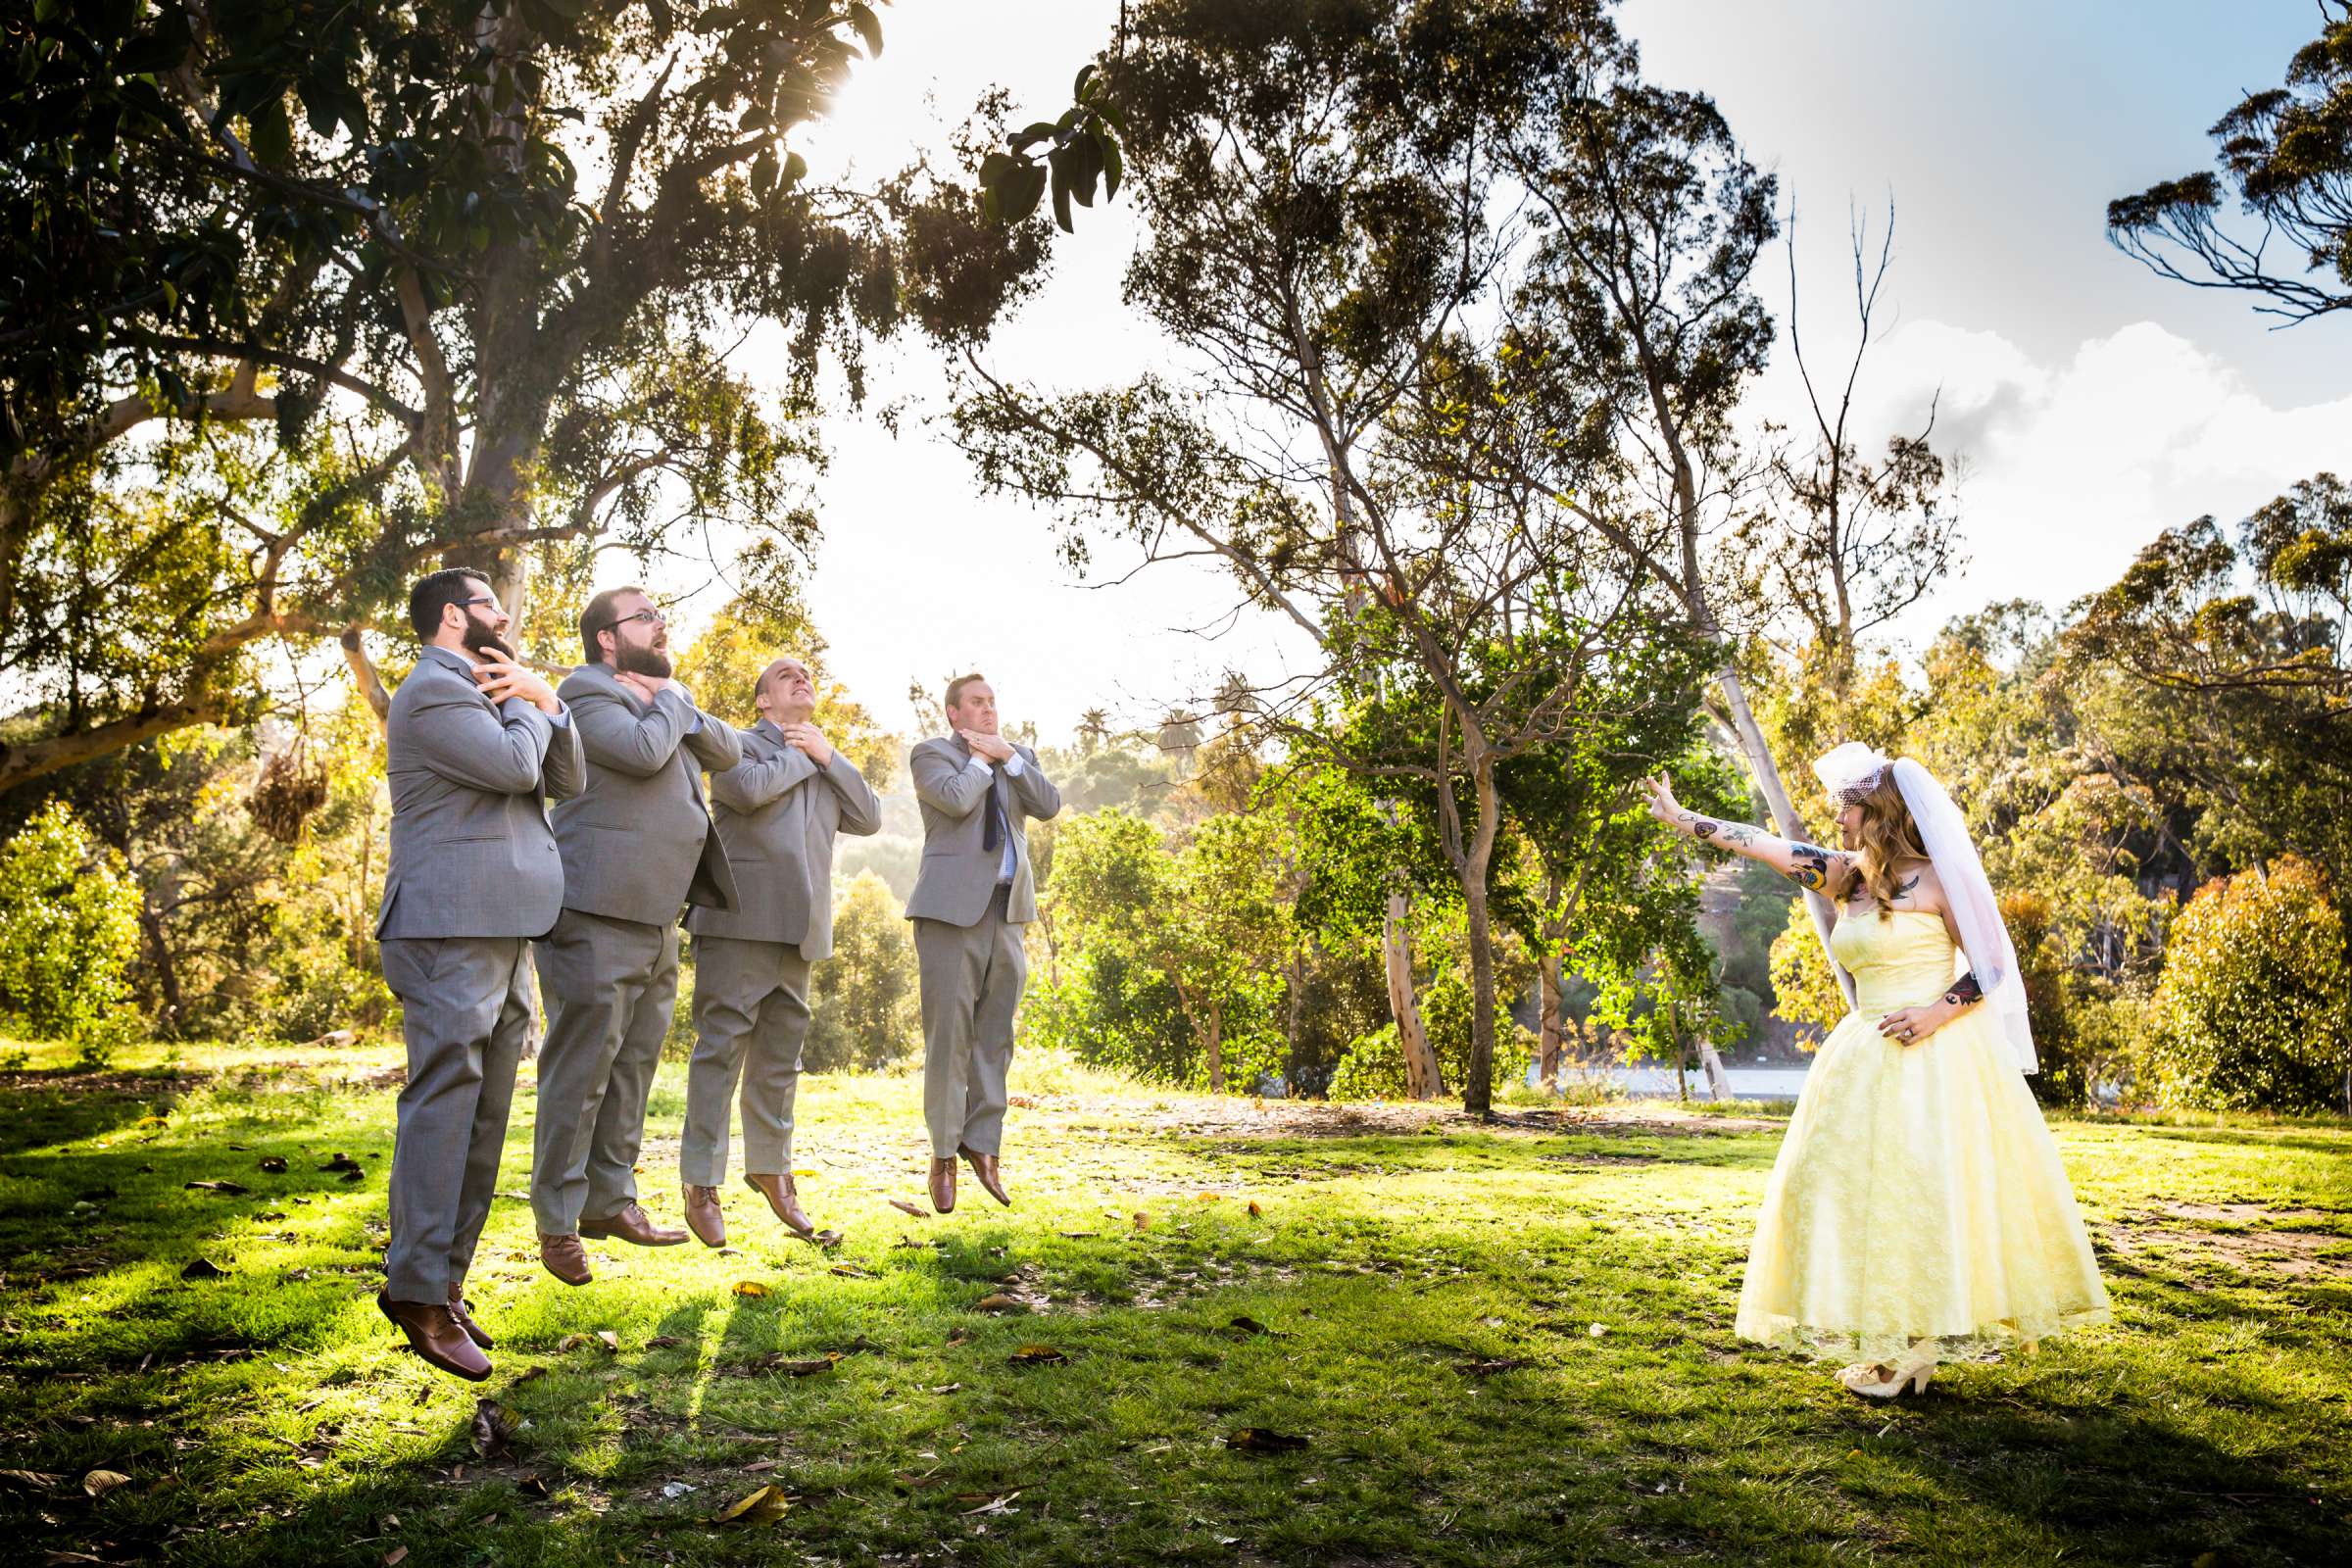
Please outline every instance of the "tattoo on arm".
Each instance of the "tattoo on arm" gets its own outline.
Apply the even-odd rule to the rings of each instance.
[[[1790,842],[1791,864],[1783,873],[1802,886],[1817,891],[1825,890],[1830,885],[1831,852],[1803,842]]]
[[[1972,971],[1963,975],[1942,995],[1943,1003],[1956,1007],[1963,1007],[1984,1000],[1982,988]]]

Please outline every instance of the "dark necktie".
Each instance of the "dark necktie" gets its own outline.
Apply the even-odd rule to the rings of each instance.
[[[985,852],[999,851],[1004,836],[1004,813],[1001,795],[1002,775],[992,770],[990,778],[983,846]]]

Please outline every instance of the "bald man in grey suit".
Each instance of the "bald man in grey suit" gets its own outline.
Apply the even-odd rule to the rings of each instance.
[[[586,788],[551,814],[566,876],[562,916],[537,949],[550,1027],[540,1059],[531,1197],[544,1267],[566,1285],[585,1285],[592,1275],[582,1239],[606,1239],[652,1247],[682,1244],[687,1232],[657,1226],[640,1206],[633,1175],[662,1047],[675,1011],[680,906],[725,909],[736,898],[733,878],[701,788],[701,770],[732,768],[742,756],[734,730],[699,710],[672,677],[664,618],[641,588],[605,589],[589,601],[579,622],[586,662],[559,690],[573,715],[586,762]]]
[[[510,623],[485,577],[450,569],[419,580],[411,593],[411,622],[426,647],[393,698],[386,722],[387,775],[393,809],[385,888],[376,929],[386,984],[402,1004],[409,1077],[398,1102],[384,1285],[377,1303],[427,1363],[474,1381],[489,1377],[491,1338],[473,1318],[461,1289],[492,1201],[519,1056],[530,1021],[525,944],[556,924],[564,889],[564,870],[543,802],[576,794],[584,772],[578,741],[564,707],[544,679],[517,664],[503,636]]]
[[[929,1192],[938,1212],[954,1209],[958,1155],[971,1163],[976,1181],[1002,1203],[1010,1204],[999,1166],[1013,1021],[1025,980],[1024,927],[1037,913],[1025,828],[1028,818],[1049,819],[1060,810],[1060,797],[1031,750],[1003,740],[992,688],[974,673],[949,683],[945,706],[953,735],[923,741],[910,751],[909,764],[926,833],[920,871],[905,912],[913,922],[925,1041],[925,1114],[932,1147]]]
[[[739,734],[741,764],[710,776],[713,816],[736,875],[738,898],[731,909],[697,907],[687,921],[696,943],[695,1044],[679,1160],[688,1227],[709,1247],[722,1246],[726,1235],[717,1196],[727,1159],[732,1105],[740,1080],[747,1185],[760,1193],[779,1221],[807,1240],[816,1229],[799,1202],[792,1167],[793,1113],[810,1011],[807,993],[810,966],[832,956],[831,871],[836,834],[871,835],[880,828],[880,802],[858,768],[810,722],[815,704],[814,680],[803,661],[787,657],[770,662],[754,686],[760,722]]]

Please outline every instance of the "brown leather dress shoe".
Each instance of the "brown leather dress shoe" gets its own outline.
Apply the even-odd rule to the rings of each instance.
[[[575,1234],[543,1234],[539,1236],[541,1261],[549,1273],[567,1285],[582,1286],[590,1282],[593,1276],[579,1236]]]
[[[940,1158],[935,1156],[931,1161],[928,1183],[930,1197],[936,1211],[944,1214],[954,1210],[956,1193],[956,1161],[953,1158]]]
[[[1002,1179],[999,1158],[996,1154],[979,1152],[966,1147],[959,1147],[959,1152],[971,1165],[975,1178],[984,1189],[1003,1205],[1009,1207],[1011,1200]]]
[[[725,1224],[718,1200],[718,1191],[715,1187],[689,1185],[684,1186],[684,1212],[687,1225],[697,1239],[710,1248],[724,1247],[726,1240]]]
[[[485,1381],[493,1370],[490,1362],[461,1329],[444,1303],[394,1301],[380,1289],[376,1298],[380,1311],[405,1334],[412,1349],[430,1365],[470,1381]]]
[[[814,1240],[816,1228],[798,1201],[794,1179],[788,1174],[747,1173],[744,1178],[747,1185],[763,1196],[776,1216],[786,1227],[805,1240]]]
[[[448,1311],[459,1328],[475,1346],[484,1350],[495,1348],[493,1340],[471,1315],[469,1303],[463,1298],[461,1286],[453,1282],[448,1292]]]
[[[682,1244],[689,1239],[687,1231],[657,1227],[638,1203],[631,1202],[618,1212],[601,1221],[582,1219],[578,1234],[584,1239],[615,1239],[642,1247],[664,1247]]]

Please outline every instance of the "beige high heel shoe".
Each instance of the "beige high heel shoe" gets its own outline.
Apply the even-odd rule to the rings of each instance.
[[[1891,1364],[1856,1363],[1840,1369],[1836,1380],[1849,1392],[1866,1398],[1891,1399],[1904,1393],[1924,1394],[1936,1365],[1936,1351],[1932,1348],[1915,1348]]]

